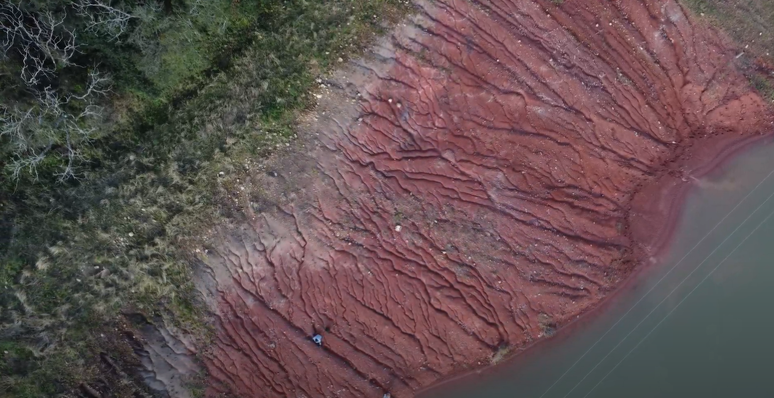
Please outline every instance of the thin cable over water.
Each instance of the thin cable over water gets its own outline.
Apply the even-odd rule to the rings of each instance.
[[[682,279],[680,283],[667,295],[638,323],[611,350],[566,394],[562,398],[566,398],[589,376],[635,331],[676,291],[698,270],[702,267],[705,262],[722,246],[756,213],[774,196],[774,192],[772,192],[764,202],[763,202],[753,211],[718,245],[713,249],[711,253],[704,258],[686,277]]]
[[[692,294],[734,253],[764,224],[774,215],[774,211],[773,211],[751,232],[719,263],[673,308],[665,315],[663,319],[650,330],[625,356],[596,384],[592,388],[583,398],[585,398],[599,386],[611,373],[617,369],[620,364],[631,355],[656,329]]]
[[[603,340],[634,308],[638,305],[668,276],[710,235],[746,200],[774,173],[773,168],[766,177],[765,177],[744,197],[705,235],[674,265],[634,304],[593,344],[538,398],[542,398],[560,382],[567,374]]]

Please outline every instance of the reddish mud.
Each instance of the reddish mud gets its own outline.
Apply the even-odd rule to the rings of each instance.
[[[406,397],[449,376],[492,363],[508,350],[517,352],[599,304],[660,245],[673,200],[664,195],[731,143],[759,135],[771,126],[766,104],[733,69],[734,50],[717,32],[695,22],[675,1],[566,0],[562,2],[438,0],[421,4],[418,14],[382,43],[370,57],[337,73],[327,84],[315,116],[303,126],[297,148],[270,161],[267,171],[245,182],[248,221],[227,231],[205,260],[208,272],[200,284],[215,312],[218,332],[205,362],[211,377],[209,394],[230,393],[245,397],[382,397]],[[310,341],[315,332],[323,336],[322,348]]]

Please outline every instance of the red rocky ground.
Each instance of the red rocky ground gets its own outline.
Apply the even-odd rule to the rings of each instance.
[[[489,364],[497,351],[523,348],[595,306],[639,265],[646,246],[666,217],[655,211],[634,235],[632,209],[636,194],[666,175],[676,175],[682,157],[707,142],[732,141],[762,133],[769,125],[765,103],[733,68],[736,53],[718,33],[698,23],[675,1],[604,1],[439,0],[420,4],[417,15],[402,25],[365,60],[348,66],[329,81],[315,118],[303,127],[297,148],[269,162],[270,172],[252,177],[248,222],[223,233],[228,237],[210,250],[206,287],[216,315],[218,332],[205,364],[211,375],[210,395],[231,392],[243,397],[383,397],[406,397],[452,374]],[[316,333],[323,335],[323,347],[317,347],[309,338]]]

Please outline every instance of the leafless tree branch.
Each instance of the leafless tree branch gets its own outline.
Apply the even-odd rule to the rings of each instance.
[[[21,79],[30,87],[42,83],[42,77],[52,78],[58,68],[71,65],[71,59],[77,51],[75,32],[64,26],[64,16],[57,18],[53,13],[49,12],[34,16],[27,13],[11,2],[0,4],[0,33],[2,37],[0,44],[5,58],[10,50],[15,48],[24,61],[20,74]]]
[[[99,0],[78,0],[74,5],[79,15],[87,19],[87,30],[98,32],[105,32],[110,35],[111,40],[116,40],[127,31],[128,25],[131,19],[135,18],[133,15],[116,7],[106,4]]]
[[[110,78],[106,75],[102,74],[97,68],[92,68],[89,72],[89,80],[87,89],[85,93],[81,95],[70,94],[67,99],[68,103],[72,99],[84,100],[95,95],[106,95],[110,90]]]
[[[7,163],[13,178],[19,178],[24,173],[28,173],[34,178],[38,178],[38,167],[47,156],[59,156],[63,161],[63,165],[56,177],[61,181],[77,177],[77,168],[84,158],[82,149],[91,142],[96,132],[96,126],[103,113],[103,108],[95,104],[97,98],[110,92],[110,78],[95,67],[89,70],[86,89],[78,93],[62,93],[53,80],[61,68],[73,65],[71,60],[77,51],[76,32],[64,26],[65,17],[48,13],[33,13],[22,8],[22,2],[18,5],[0,0],[0,49],[6,59],[13,52],[19,55],[21,63],[20,79],[27,91],[34,95],[26,101],[10,107],[0,105],[0,136],[11,151],[12,157]],[[108,30],[114,39],[124,32],[132,16],[99,0],[76,0],[74,6],[77,12],[87,20],[87,29]]]

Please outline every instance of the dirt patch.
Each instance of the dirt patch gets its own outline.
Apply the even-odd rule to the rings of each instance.
[[[671,178],[681,180],[726,145],[769,131],[767,106],[733,67],[735,51],[717,32],[696,23],[675,1],[569,1],[510,2],[495,0],[473,2],[440,0],[422,4],[419,14],[399,27],[363,60],[353,62],[320,84],[319,107],[301,127],[297,146],[269,161],[265,173],[255,173],[241,192],[246,222],[221,231],[222,239],[201,256],[207,267],[200,284],[215,312],[217,335],[204,363],[211,376],[209,395],[276,396],[406,397],[453,374],[489,363],[504,351],[517,352],[595,307],[648,256],[670,212],[648,201],[662,191],[636,194]],[[320,347],[311,340],[314,334],[323,336]],[[686,158],[697,165],[684,169]]]

